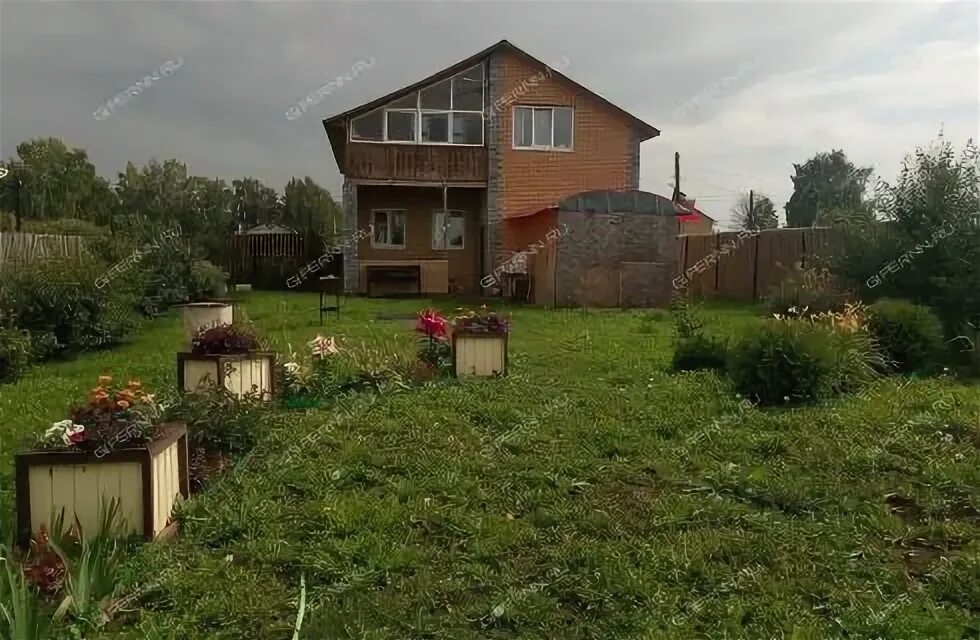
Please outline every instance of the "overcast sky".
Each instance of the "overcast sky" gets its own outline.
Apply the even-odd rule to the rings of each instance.
[[[0,157],[13,156],[18,142],[37,136],[59,136],[70,146],[85,148],[100,173],[112,179],[126,164],[178,157],[194,174],[233,178],[251,175],[281,190],[289,177],[309,175],[339,197],[341,180],[320,120],[427,76],[504,38],[546,62],[569,59],[565,74],[662,130],[661,136],[642,144],[640,188],[670,196],[674,151],[681,153],[682,189],[724,224],[739,193],[752,189],[771,196],[780,210],[790,195],[792,166],[819,152],[842,147],[851,159],[893,179],[904,154],[933,140],[941,128],[958,147],[978,133],[978,41],[980,26],[977,3],[796,3],[441,2],[91,1],[52,2],[0,0]],[[180,67],[97,122],[92,112],[170,60]],[[285,117],[290,106],[361,62],[374,62],[295,120]]]

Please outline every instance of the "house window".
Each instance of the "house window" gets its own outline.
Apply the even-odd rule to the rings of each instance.
[[[568,107],[531,107],[522,106],[514,108],[514,118],[513,148],[532,149],[571,150],[573,137],[573,109]]]
[[[373,233],[372,238],[372,247],[381,248],[405,248],[405,210],[372,210]]]
[[[480,64],[430,86],[406,95],[380,108],[353,119],[350,126],[350,137],[352,141],[471,145],[480,146],[484,144],[484,67]]]
[[[442,210],[434,210],[432,214],[433,228],[432,249],[436,250],[457,249],[464,249],[465,222],[464,212],[459,210],[449,210],[448,215]]]

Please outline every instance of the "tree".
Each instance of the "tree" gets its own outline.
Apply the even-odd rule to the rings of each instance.
[[[790,177],[794,184],[794,192],[785,206],[788,227],[812,227],[818,220],[822,212],[837,210],[861,209],[867,181],[873,168],[856,168],[853,163],[849,162],[842,150],[833,150],[829,153],[819,153],[802,165],[794,165],[795,175]]]
[[[322,235],[335,232],[342,217],[339,205],[334,201],[329,192],[318,185],[308,176],[301,181],[295,178],[291,179],[285,188],[281,223],[296,229]]]
[[[834,258],[834,271],[861,288],[863,298],[900,297],[933,307],[942,318],[950,335],[980,326],[980,180],[979,151],[971,141],[958,157],[951,144],[941,138],[936,144],[907,157],[895,185],[880,180],[876,187],[876,210],[888,223],[869,234],[856,227],[844,226],[846,242]]]
[[[9,171],[0,185],[0,208],[15,212],[24,219],[79,218],[102,224],[107,224],[113,201],[107,182],[96,174],[95,167],[88,160],[84,150],[70,149],[58,138],[37,138],[17,145],[18,159],[11,159],[2,165]]]
[[[260,224],[276,223],[279,219],[279,210],[278,197],[275,189],[263,185],[258,179],[247,177],[242,179],[233,181],[233,210],[236,216],[236,221],[240,223],[243,231]]]
[[[748,194],[742,196],[738,203],[733,209],[735,223],[739,228],[747,230],[756,230],[773,229],[778,227],[778,219],[773,202],[766,195],[755,195],[751,208]]]

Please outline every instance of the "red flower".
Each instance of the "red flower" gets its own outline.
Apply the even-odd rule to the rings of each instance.
[[[447,321],[436,310],[428,309],[418,313],[418,321],[415,328],[415,331],[430,337],[445,337],[446,333]]]

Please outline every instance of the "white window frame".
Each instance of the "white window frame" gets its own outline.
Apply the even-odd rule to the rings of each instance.
[[[575,110],[572,106],[554,105],[514,105],[512,112],[512,148],[516,150],[544,151],[555,152],[570,152],[574,151],[574,142]],[[568,109],[571,113],[571,135],[569,147],[554,147],[555,111],[559,109]],[[534,133],[535,122],[534,113],[535,110],[549,110],[552,112],[551,117],[551,145],[534,145],[533,142],[535,138]],[[532,145],[528,146],[522,146],[518,144],[517,137],[517,120],[516,111],[519,109],[528,109],[532,110],[531,125],[532,123],[531,135]]]
[[[385,249],[404,249],[407,243],[408,227],[408,221],[405,209],[383,208],[371,209],[371,218],[370,223],[372,227],[371,232],[371,244],[372,248]],[[375,220],[375,214],[381,212],[386,213],[386,226],[388,238],[391,239],[392,221],[392,213],[401,214],[403,222],[403,244],[380,243],[375,240],[374,230]]]
[[[383,114],[383,140],[370,140],[360,139],[353,136],[353,117],[348,123],[348,141],[357,143],[376,144],[441,146],[460,147],[485,147],[487,122],[486,113],[486,101],[488,76],[488,69],[484,62],[456,73],[449,78],[444,78],[428,86],[450,80],[450,109],[422,109],[421,104],[421,91],[429,87],[422,87],[415,91],[416,99],[416,109],[377,107]],[[452,79],[479,66],[483,66],[483,81],[481,85],[481,110],[453,109],[452,104],[454,94]],[[481,116],[481,138],[479,143],[451,143],[453,131],[453,113],[463,113]],[[397,111],[415,113],[415,141],[389,140],[387,131],[388,111]],[[447,142],[421,142],[422,113],[431,114],[448,114],[448,137]],[[367,115],[372,110],[360,116]],[[393,102],[402,98],[396,98]]]
[[[465,249],[466,223],[465,211],[457,209],[450,209],[445,212],[451,217],[456,213],[462,218],[463,232],[461,236],[462,242],[462,246],[445,246],[441,248],[436,246],[436,241],[437,237],[436,232],[437,223],[436,225],[437,216],[444,213],[444,209],[432,209],[432,231],[431,248],[435,251],[452,251]],[[444,233],[446,223],[444,218],[443,227]],[[446,239],[444,234],[443,239]]]

